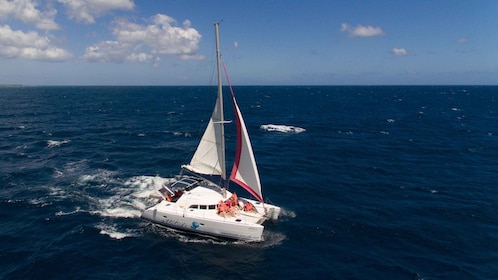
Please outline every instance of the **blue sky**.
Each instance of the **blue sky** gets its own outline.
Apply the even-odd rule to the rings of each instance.
[[[212,68],[214,56],[214,39],[213,22],[222,20],[220,28],[223,57],[234,85],[423,85],[498,84],[498,1],[461,0],[447,1],[430,0],[408,1],[308,1],[290,0],[218,1],[93,0],[0,0],[0,84],[49,85],[207,85],[212,83]]]

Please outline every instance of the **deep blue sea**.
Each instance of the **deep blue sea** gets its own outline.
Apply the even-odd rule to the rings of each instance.
[[[189,162],[212,111],[216,93],[214,87],[0,87],[0,279],[498,279],[498,86],[416,86],[260,87],[234,87],[250,134],[263,185],[263,195],[283,209],[281,220],[267,223],[262,244],[209,239],[170,231],[139,219],[140,213],[154,201],[147,196],[167,178],[178,173],[181,165]],[[233,160],[234,124],[227,126],[227,162]],[[227,120],[234,118],[231,109],[225,108]],[[270,124],[278,125],[277,132],[263,127]],[[292,126],[303,130],[287,131]],[[244,193],[235,187],[240,197]]]

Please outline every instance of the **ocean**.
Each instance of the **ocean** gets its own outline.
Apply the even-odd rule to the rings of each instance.
[[[258,164],[265,198],[283,208],[280,221],[266,223],[263,243],[249,243],[213,239],[168,230],[140,219],[141,212],[155,201],[148,196],[168,178],[178,173],[181,165],[189,162],[211,114],[216,96],[215,87],[64,87],[0,87],[0,279],[478,279],[498,279],[498,86],[235,86],[234,90],[247,125]],[[233,124],[227,126],[227,162],[233,161],[235,132]],[[233,112],[226,107],[226,119],[233,119]],[[234,186],[240,197],[246,195]]]

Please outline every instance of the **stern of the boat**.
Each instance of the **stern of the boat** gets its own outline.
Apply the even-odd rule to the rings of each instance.
[[[278,220],[281,210],[281,208],[277,206],[266,204],[265,206],[266,212],[266,216],[271,220]]]

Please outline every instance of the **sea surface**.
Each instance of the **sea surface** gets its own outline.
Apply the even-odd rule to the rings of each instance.
[[[234,88],[250,134],[263,185],[263,196],[283,209],[280,221],[266,223],[263,243],[249,243],[212,239],[168,230],[140,219],[141,212],[155,201],[148,196],[169,177],[178,173],[181,165],[189,162],[211,114],[216,94],[215,87],[0,87],[0,279],[498,279],[498,86],[407,86],[269,87],[249,86]],[[234,124],[227,125],[227,162],[233,161]],[[226,119],[233,119],[232,109],[226,108]],[[233,185],[240,197],[246,195]]]

